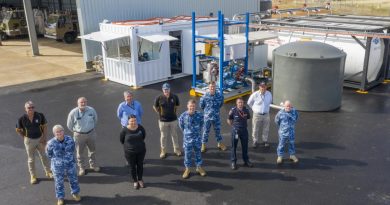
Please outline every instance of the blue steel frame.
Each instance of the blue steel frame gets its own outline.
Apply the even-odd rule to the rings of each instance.
[[[196,57],[201,56],[201,54],[196,54],[196,43],[204,43],[204,41],[196,41],[197,38],[213,40],[218,40],[219,42],[220,53],[219,60],[219,88],[221,93],[223,93],[223,69],[225,64],[227,63],[224,58],[224,30],[225,26],[245,24],[246,49],[245,56],[245,64],[244,66],[246,75],[248,71],[248,58],[249,36],[249,13],[246,13],[246,17],[245,21],[234,21],[226,20],[226,24],[225,21],[224,16],[221,11],[218,11],[218,20],[214,20],[196,21],[195,12],[192,12],[192,53],[193,53],[192,57],[193,69],[192,84],[192,88],[195,89],[196,87]],[[196,23],[208,23],[210,22],[218,22],[218,38],[209,37],[200,35],[196,35]]]

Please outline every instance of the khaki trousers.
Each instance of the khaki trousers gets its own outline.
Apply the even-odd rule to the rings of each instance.
[[[269,130],[270,118],[269,114],[262,115],[254,113],[253,112],[252,125],[252,137],[253,143],[258,142],[259,131],[261,126],[262,126],[262,138],[263,142],[267,142],[268,140]]]
[[[28,165],[29,171],[31,176],[36,176],[35,165],[35,152],[38,151],[38,154],[43,165],[44,169],[46,173],[50,172],[50,165],[49,160],[46,155],[45,152],[45,144],[41,143],[40,142],[40,138],[36,139],[32,139],[27,137],[24,137],[24,143],[27,154],[28,160]]]
[[[176,119],[175,121],[169,122],[165,122],[159,121],[159,126],[161,134],[160,140],[161,148],[164,149],[166,148],[167,140],[168,137],[171,136],[172,141],[174,149],[175,150],[179,150],[178,137],[178,123]]]
[[[76,152],[76,156],[78,165],[80,169],[85,169],[84,157],[83,154],[86,147],[88,151],[89,163],[89,164],[91,168],[97,167],[95,155],[96,146],[95,148],[96,133],[94,129],[93,131],[87,134],[82,134],[74,132],[74,137]]]

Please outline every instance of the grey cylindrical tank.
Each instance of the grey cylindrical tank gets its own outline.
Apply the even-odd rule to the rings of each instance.
[[[270,9],[272,9],[272,0],[260,0],[260,10],[261,12],[266,11]]]
[[[329,111],[341,107],[344,70],[346,55],[347,54],[333,46],[324,43],[308,41],[301,42],[294,42],[283,45],[277,48],[273,52],[273,83],[272,87],[273,95],[273,103],[277,105],[286,100],[290,100],[293,105],[297,110],[306,111]]]

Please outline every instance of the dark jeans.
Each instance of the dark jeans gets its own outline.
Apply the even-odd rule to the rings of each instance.
[[[236,149],[238,144],[238,140],[242,141],[241,142],[242,152],[243,161],[246,162],[250,161],[249,160],[248,153],[248,131],[247,129],[243,130],[237,130],[233,129],[231,133],[232,137],[231,140],[232,144],[231,155],[231,161],[235,163],[236,163],[237,159],[236,153]],[[236,139],[236,134],[238,134],[238,139]]]
[[[142,180],[143,172],[143,164],[146,152],[147,151],[139,152],[126,152],[125,150],[125,156],[127,161],[130,166],[130,171],[134,182],[136,182]]]

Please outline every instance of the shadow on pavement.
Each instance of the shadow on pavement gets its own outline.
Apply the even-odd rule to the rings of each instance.
[[[168,201],[162,200],[155,197],[149,196],[124,196],[116,195],[114,198],[106,197],[84,196],[80,204],[87,205],[106,205],[110,204],[121,205],[135,204],[140,205],[151,205],[155,204],[162,205],[168,205],[172,204]]]
[[[193,172],[191,172],[190,179],[184,180],[171,180],[171,183],[147,183],[148,187],[153,187],[167,189],[176,191],[193,192],[208,192],[216,190],[221,190],[225,191],[229,190],[233,190],[233,188],[234,187],[225,185],[218,183],[207,181],[190,181],[192,176],[193,177],[201,177],[199,176],[194,176],[197,175]],[[193,179],[196,180],[198,179]]]
[[[279,165],[280,166],[276,165],[276,157],[275,160],[275,164],[263,164],[259,167],[266,169],[276,169],[274,168],[282,169],[286,169],[307,170],[315,169],[320,170],[330,170],[334,167],[343,166],[354,166],[361,167],[369,165],[365,162],[349,159],[334,159],[326,157],[320,157],[318,156],[314,158],[299,158],[299,163],[295,164],[291,162],[287,159],[284,159],[283,164]]]
[[[104,166],[106,167],[101,167],[100,173],[102,173],[107,175],[124,176],[128,176],[129,174],[129,168],[126,166],[112,167]]]
[[[130,181],[130,175],[124,176],[91,176],[87,175],[85,176],[79,177],[79,183],[84,184],[113,184],[122,183],[126,181]]]
[[[182,157],[179,158],[175,156],[174,156],[163,159],[145,159],[145,165],[149,165],[149,164],[153,165],[168,166],[177,166],[175,167],[185,166],[183,165],[184,161],[184,158]]]
[[[300,143],[296,143],[296,147],[300,149],[318,150],[319,149],[333,149],[343,150],[347,149],[343,146],[335,145],[330,143],[314,142],[298,142]]]
[[[250,180],[271,180],[292,181],[296,181],[297,179],[296,177],[288,176],[286,176],[280,173],[273,173],[256,171],[252,172],[244,171],[246,172],[240,171],[223,172],[221,171],[208,171],[207,173],[209,177],[220,178],[229,179]],[[241,169],[241,167],[238,168]]]
[[[167,166],[147,166],[149,167],[144,167],[144,176],[153,177],[159,177],[169,175],[180,175],[181,173],[182,172],[178,170],[178,168],[169,167]]]

